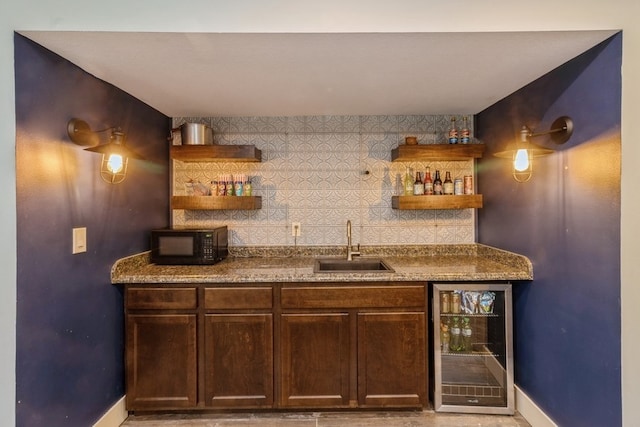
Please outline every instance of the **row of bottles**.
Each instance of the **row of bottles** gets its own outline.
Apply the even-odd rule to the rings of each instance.
[[[464,176],[464,179],[458,178],[452,181],[450,172],[446,170],[444,182],[442,181],[439,170],[436,170],[434,179],[431,176],[430,167],[427,167],[423,177],[420,171],[416,172],[415,181],[410,168],[407,168],[404,183],[404,196],[412,195],[416,196],[421,195],[452,195],[473,194],[473,180],[472,175]]]
[[[467,144],[471,142],[471,133],[468,124],[468,119],[464,115],[462,127],[459,133],[456,124],[456,117],[451,117],[451,122],[448,134],[448,140],[447,138],[449,144],[456,144],[458,143]]]
[[[441,323],[441,349],[443,353],[454,352],[473,352],[472,338],[473,332],[471,325],[470,317],[463,317],[461,318],[454,316],[451,323],[448,317],[444,318]]]

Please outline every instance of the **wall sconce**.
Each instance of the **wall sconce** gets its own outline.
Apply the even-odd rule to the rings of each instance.
[[[534,133],[526,126],[522,127],[519,140],[507,146],[505,150],[494,154],[495,156],[512,160],[513,164],[513,177],[518,182],[526,182],[531,179],[533,168],[533,159],[551,154],[555,150],[542,147],[529,141],[532,138],[544,135],[550,135],[552,141],[558,144],[563,144],[571,137],[573,130],[573,123],[572,119],[566,116],[562,116],[553,122],[549,131]]]
[[[125,180],[129,158],[145,159],[141,156],[125,146],[126,136],[120,128],[112,127],[105,129],[96,131],[92,131],[87,123],[80,119],[74,118],[69,121],[67,127],[67,131],[71,141],[79,145],[86,146],[90,146],[84,150],[102,154],[102,158],[100,172],[101,177],[105,182],[116,184]],[[111,131],[109,143],[99,145],[99,133]]]

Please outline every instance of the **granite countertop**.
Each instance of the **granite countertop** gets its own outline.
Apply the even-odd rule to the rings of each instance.
[[[506,280],[533,280],[533,272],[530,260],[521,255],[484,245],[462,245],[388,246],[361,247],[362,257],[383,259],[395,272],[377,272],[373,273],[349,272],[313,273],[315,258],[346,258],[346,247],[254,247],[230,248],[230,256],[221,262],[208,266],[171,266],[150,264],[149,251],[118,260],[112,267],[111,280],[113,284],[142,283],[164,284],[191,283],[324,282],[359,281],[469,281]]]

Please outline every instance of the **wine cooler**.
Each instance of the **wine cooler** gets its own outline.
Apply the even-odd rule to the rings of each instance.
[[[513,357],[512,350],[512,301],[511,284],[434,284],[433,289],[434,367],[433,399],[436,411],[447,412],[514,414]]]

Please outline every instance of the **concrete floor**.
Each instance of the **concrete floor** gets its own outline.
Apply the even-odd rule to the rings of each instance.
[[[430,410],[423,411],[398,411],[372,412],[368,411],[350,412],[320,412],[274,413],[214,414],[182,414],[160,415],[143,415],[131,416],[121,425],[125,427],[177,426],[194,427],[309,427],[460,427],[474,426],[479,427],[532,427],[518,413],[514,416],[492,415],[480,415],[437,413]]]

